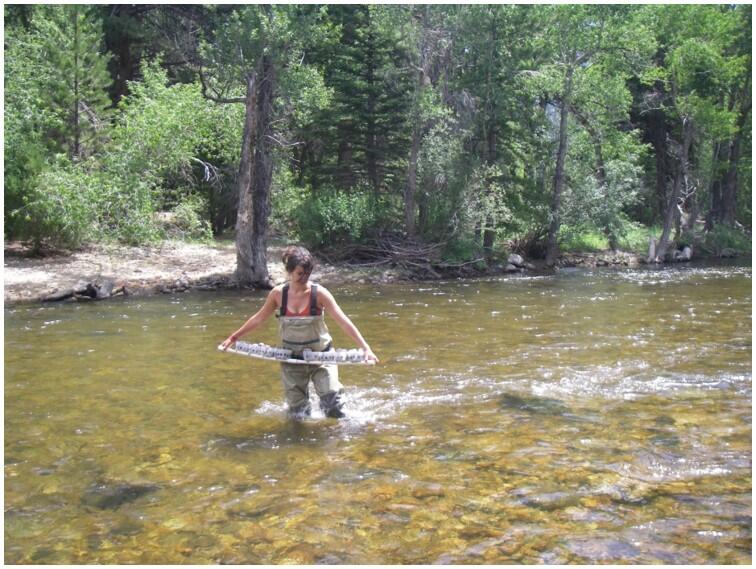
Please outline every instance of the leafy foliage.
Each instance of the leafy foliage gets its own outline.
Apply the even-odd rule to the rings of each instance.
[[[685,216],[705,218],[714,242],[728,242],[729,227],[751,226],[751,7],[744,5],[575,6],[435,5],[257,5],[121,8],[126,17],[100,7],[42,5],[5,8],[5,236],[74,245],[103,238],[139,243],[172,234],[201,239],[233,227],[245,106],[213,104],[204,95],[237,100],[245,95],[246,79],[266,54],[274,72],[270,130],[263,139],[272,161],[272,230],[321,247],[404,230],[405,196],[415,225],[406,232],[413,238],[445,244],[447,254],[460,261],[475,258],[496,239],[536,254],[556,214],[564,224],[559,236],[565,246],[578,246],[580,235],[591,236],[588,246],[640,246],[648,237],[634,222],[661,223],[672,204],[684,212],[674,220],[675,234],[683,236]],[[556,211],[553,198],[561,110],[568,113],[563,195]],[[156,221],[162,212],[172,212],[171,225]],[[204,93],[197,72],[201,62]]]
[[[356,188],[349,191],[331,189],[323,190],[313,199],[301,202],[296,210],[297,232],[304,242],[316,247],[325,245],[359,240],[366,236],[375,219],[374,199],[368,188]]]

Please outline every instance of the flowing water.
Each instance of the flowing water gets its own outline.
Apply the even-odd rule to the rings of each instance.
[[[216,352],[217,345],[261,304],[264,294],[235,292],[114,300],[104,303],[14,307],[5,310],[5,563],[297,563],[302,564],[505,563],[751,563],[751,382],[752,376],[751,267],[729,266],[562,272],[555,276],[499,278],[471,281],[330,287],[382,360],[381,366],[342,366],[349,419],[337,421],[317,415],[299,424],[286,418],[277,364]],[[271,322],[252,340],[276,344],[275,324]],[[330,321],[338,346],[350,345]]]

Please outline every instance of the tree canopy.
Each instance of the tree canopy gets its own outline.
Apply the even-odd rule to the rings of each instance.
[[[190,5],[5,6],[5,238],[73,245],[105,238],[137,243],[166,237],[165,211],[180,219],[183,235],[201,239],[236,229],[240,266],[250,283],[268,278],[261,270],[270,233],[326,248],[388,236],[441,245],[447,258],[473,259],[515,250],[553,262],[572,234],[593,230],[616,249],[637,226],[658,241],[657,255],[704,232],[751,231],[751,6],[744,5]]]

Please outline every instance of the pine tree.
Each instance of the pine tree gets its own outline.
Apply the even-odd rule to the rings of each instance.
[[[409,135],[406,125],[411,89],[411,72],[403,63],[405,54],[391,26],[392,13],[387,7],[362,5],[358,6],[329,6],[329,19],[342,30],[339,43],[326,53],[319,54],[324,65],[326,85],[334,89],[334,104],[322,113],[314,130],[323,147],[319,154],[323,157],[316,169],[314,186],[319,186],[322,180],[342,188],[349,188],[362,183],[369,185],[375,194],[400,185],[404,176],[403,162],[407,154]]]
[[[103,137],[111,103],[107,95],[111,80],[107,68],[110,57],[102,52],[102,25],[93,7],[74,5],[40,6],[34,14],[33,27],[44,48],[44,53],[49,70],[50,83],[44,91],[49,98],[49,106],[58,116],[58,124],[50,134],[68,154],[75,161],[94,153]]]

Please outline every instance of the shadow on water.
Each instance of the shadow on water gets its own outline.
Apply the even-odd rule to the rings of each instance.
[[[263,450],[294,449],[298,447],[316,447],[321,446],[333,438],[339,424],[329,420],[301,420],[285,419],[274,424],[266,424],[256,428],[248,434],[235,435],[223,434],[212,434],[202,446],[203,451],[207,453],[230,452],[247,452]]]
[[[114,510],[125,504],[138,500],[138,499],[159,489],[158,485],[138,485],[125,483],[103,482],[95,482],[84,493],[81,500],[83,505],[97,508],[103,510]]]
[[[501,407],[506,410],[519,410],[538,415],[561,416],[572,415],[571,410],[563,402],[556,399],[538,397],[536,396],[526,396],[506,393],[500,397],[499,402]]]

